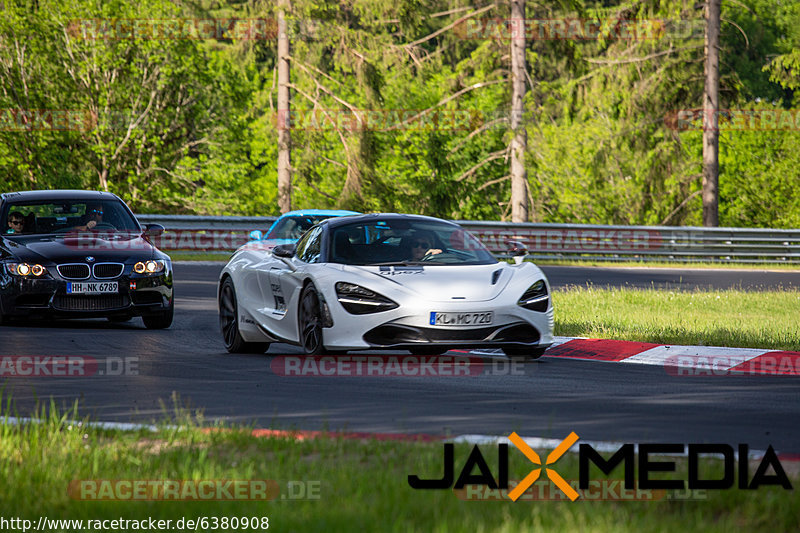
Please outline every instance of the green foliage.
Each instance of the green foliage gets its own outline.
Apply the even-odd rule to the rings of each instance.
[[[285,118],[277,115],[276,34],[269,33],[251,38],[175,39],[79,39],[74,21],[89,19],[276,19],[275,3],[264,0],[241,2],[192,1],[187,3],[78,0],[66,5],[50,0],[17,0],[0,6],[0,109],[84,109],[99,119],[89,131],[0,131],[0,166],[6,190],[41,188],[101,188],[117,192],[140,212],[277,215],[277,129]],[[508,5],[458,0],[350,0],[336,4],[307,0],[292,0],[288,15],[291,56],[293,206],[411,212],[462,219],[505,219],[509,213],[510,182],[508,178],[509,39],[499,31],[469,36],[456,21],[476,11],[478,23],[508,18]],[[668,224],[700,224],[700,132],[674,130],[676,112],[701,107],[703,84],[703,9],[689,0],[608,3],[590,0],[565,2],[527,3],[528,19],[677,20],[696,31],[667,32],[646,38],[528,39],[526,53],[530,83],[525,102],[528,139],[527,166],[534,220],[546,222]],[[797,105],[796,90],[800,84],[800,8],[797,3],[747,0],[723,5],[721,95],[723,108],[748,109],[767,104],[781,108]],[[797,225],[800,211],[794,191],[800,188],[792,171],[799,149],[796,130],[726,131],[721,134],[720,211],[722,225],[784,227]],[[436,122],[457,112],[470,118],[450,126]],[[379,125],[356,122],[355,118],[389,114]]]

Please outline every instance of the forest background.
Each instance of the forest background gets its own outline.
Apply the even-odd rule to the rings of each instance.
[[[517,28],[509,18],[509,3],[457,0],[285,0],[291,59],[291,113],[276,112],[277,5],[263,1],[71,0],[0,0],[0,191],[61,188],[102,189],[117,193],[138,213],[230,215],[277,215],[277,128],[291,129],[292,207],[409,212],[454,219],[509,220],[509,174],[510,40]],[[523,118],[528,137],[525,161],[533,222],[701,225],[703,50],[703,3],[683,0],[613,2],[528,0],[526,15],[527,90]],[[720,108],[720,143],[720,226],[784,228],[800,225],[800,103],[800,3],[788,0],[725,0],[722,4]]]

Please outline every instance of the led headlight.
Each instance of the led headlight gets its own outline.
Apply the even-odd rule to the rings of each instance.
[[[26,277],[40,277],[46,273],[46,269],[40,264],[35,264],[31,265],[27,263],[8,263],[7,268],[8,272],[15,276]]]
[[[133,271],[138,274],[155,274],[164,271],[166,265],[165,261],[161,260],[149,260],[147,261],[141,261],[136,263],[133,268]]]
[[[518,301],[517,304],[529,310],[540,312],[544,312],[547,310],[549,303],[549,298],[546,284],[545,284],[544,280],[538,280],[525,291]]]
[[[336,282],[335,287],[338,300],[347,312],[354,314],[366,314],[387,311],[398,307],[397,303],[375,292],[355,284],[344,282]]]

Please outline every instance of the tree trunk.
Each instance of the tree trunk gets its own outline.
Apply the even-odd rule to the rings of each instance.
[[[718,205],[719,155],[719,130],[718,126],[719,106],[719,44],[721,0],[706,0],[705,14],[706,18],[705,49],[705,82],[703,104],[704,111],[703,128],[703,190],[702,194],[703,208],[703,225],[707,227],[715,227],[719,226]]]
[[[289,90],[290,78],[289,51],[289,41],[285,14],[291,10],[290,0],[278,0],[278,42],[277,47],[278,57],[278,92],[277,96],[278,132],[278,205],[282,214],[291,210],[291,196],[292,192],[291,175],[291,163],[290,108],[290,94]]]
[[[510,126],[513,132],[510,150],[511,201],[512,205],[511,214],[513,222],[527,222],[529,217],[527,173],[525,166],[525,154],[527,147],[527,134],[523,118],[526,87],[525,71],[526,67],[525,54],[526,44],[524,32],[525,0],[511,0],[511,21],[514,29],[512,33],[511,46],[512,95],[511,106]]]

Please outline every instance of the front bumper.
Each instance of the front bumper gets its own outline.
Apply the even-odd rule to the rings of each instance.
[[[439,302],[415,302],[390,311],[361,315],[353,315],[346,312],[337,301],[326,298],[333,317],[333,327],[323,329],[324,345],[330,349],[402,349],[426,346],[437,346],[453,348],[524,348],[547,347],[553,343],[553,309],[551,304],[545,312],[531,311],[516,305],[517,301],[463,304]],[[474,312],[493,311],[494,323],[488,326],[476,327],[430,326],[430,311],[455,312]]]
[[[95,295],[67,294],[67,281],[53,277],[42,279],[13,277],[9,275],[0,279],[0,313],[11,318],[38,317],[70,318],[130,317],[157,314],[173,306],[173,286],[172,271],[169,269],[157,275],[148,276],[129,273],[110,280],[101,280],[89,279],[84,282],[105,282],[112,281],[118,283],[118,293]]]

